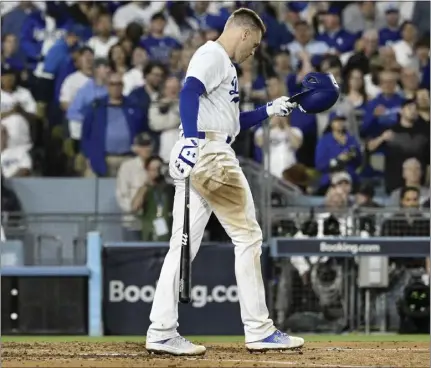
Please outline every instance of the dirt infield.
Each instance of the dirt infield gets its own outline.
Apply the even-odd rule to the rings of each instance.
[[[305,367],[336,367],[340,368],[369,367],[429,367],[430,356],[428,343],[422,342],[377,342],[373,343],[361,342],[341,343],[343,342],[308,343],[299,351],[256,353],[251,354],[246,351],[243,344],[223,343],[206,344],[207,352],[205,356],[198,358],[174,358],[166,356],[150,355],[145,351],[143,344],[134,343],[118,343],[104,342],[98,343],[76,342],[44,342],[26,343],[6,342],[2,344],[1,358],[3,367],[158,367]]]

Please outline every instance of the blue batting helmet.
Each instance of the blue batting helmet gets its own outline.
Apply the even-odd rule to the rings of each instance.
[[[306,113],[313,114],[323,112],[331,108],[336,102],[339,96],[339,87],[332,74],[328,73],[312,72],[306,75],[302,81],[303,91],[291,97],[289,101],[297,102],[301,110]]]

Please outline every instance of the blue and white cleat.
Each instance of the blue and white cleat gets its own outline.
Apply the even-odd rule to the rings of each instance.
[[[146,348],[149,353],[160,354],[168,354],[178,356],[194,356],[201,355],[205,354],[206,350],[204,346],[191,343],[190,341],[181,336],[176,336],[176,337],[160,341],[154,342],[146,342]]]
[[[300,337],[291,336],[278,330],[277,330],[266,338],[258,341],[246,343],[246,348],[251,352],[255,351],[260,352],[271,350],[285,350],[299,348],[304,345],[304,339]]]

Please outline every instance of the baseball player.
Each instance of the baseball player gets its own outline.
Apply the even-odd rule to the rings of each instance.
[[[266,28],[259,16],[251,10],[243,8],[234,12],[227,21],[223,33],[216,42],[209,41],[197,50],[190,62],[183,88],[180,95],[181,137],[171,152],[170,173],[175,183],[174,215],[170,248],[163,265],[157,286],[150,316],[151,324],[147,333],[146,347],[148,351],[178,355],[200,355],[205,353],[206,348],[192,343],[178,334],[178,307],[179,271],[183,222],[185,179],[190,176],[190,216],[191,258],[196,257],[209,216],[214,212],[235,246],[235,269],[242,320],[244,325],[246,348],[250,350],[280,350],[301,347],[305,339],[288,335],[277,330],[269,316],[265,300],[265,293],[260,260],[262,241],[262,233],[255,216],[255,208],[250,189],[231,145],[240,130],[249,128],[273,115],[287,116],[298,104],[290,102],[288,97],[281,97],[253,111],[240,113],[238,78],[233,62],[240,64],[253,55],[260,43]]]

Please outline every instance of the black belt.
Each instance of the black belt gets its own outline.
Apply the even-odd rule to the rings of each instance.
[[[206,132],[198,132],[198,138],[201,139],[206,139]],[[226,143],[228,144],[232,141],[232,137],[228,136],[227,135]],[[224,133],[213,132],[210,132],[208,133],[222,134]]]

